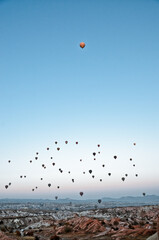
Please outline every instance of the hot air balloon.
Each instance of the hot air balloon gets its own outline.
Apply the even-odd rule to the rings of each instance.
[[[26,176],[23,177],[26,178]]]
[[[94,151],[93,153],[94,157],[96,154]]]
[[[82,173],[85,174],[85,172]]]
[[[136,145],[136,143],[133,143],[133,145]]]
[[[123,180],[121,181],[125,181],[125,178],[124,177],[120,178]]]
[[[100,151],[97,153],[100,154]]]
[[[100,147],[100,144],[96,145],[99,147]]]
[[[82,159],[79,160],[82,161]]]
[[[74,183],[74,179],[72,179],[73,184]]]
[[[147,193],[143,192],[143,196],[147,195],[145,194]]]
[[[43,180],[43,178],[40,179]]]
[[[31,190],[34,191],[34,189]]]
[[[52,165],[55,166],[55,163],[53,161]]]
[[[42,164],[42,167],[45,167],[45,164]]]
[[[37,158],[39,157],[35,157],[35,160],[39,159]]]
[[[55,196],[56,201],[58,198],[58,196]]]
[[[98,200],[99,205],[102,201],[101,199],[98,199]]]
[[[11,183],[11,181],[9,184],[10,187]]]
[[[83,42],[82,43],[81,41],[80,46],[82,49],[85,47],[85,43]]]
[[[59,142],[55,141],[55,145],[56,144]]]
[[[79,196],[83,196],[83,192],[78,193],[81,195]]]
[[[79,142],[76,142],[76,146],[78,143]]]
[[[53,159],[53,157],[50,157],[50,159]]]
[[[130,161],[132,161],[132,158],[130,158]]]
[[[21,179],[23,176],[20,176]]]
[[[40,153],[36,152],[37,155]]]
[[[65,144],[68,144],[68,141],[65,141]]]
[[[6,190],[8,187],[8,185],[5,185]]]
[[[30,163],[32,163],[32,160],[30,160]]]
[[[92,179],[93,178],[96,176],[92,175]]]
[[[36,186],[35,188],[37,189],[39,187]]]
[[[111,173],[108,173],[109,176],[111,176]]]
[[[133,164],[133,167],[135,167],[135,164]]]
[[[89,170],[90,175],[92,172],[92,170]]]
[[[138,177],[138,174],[135,174],[136,177]]]
[[[128,175],[129,174],[125,174],[126,178]]]
[[[102,166],[103,167],[105,167],[104,163]]]
[[[8,160],[8,163],[12,162],[10,161],[12,160]]]
[[[114,159],[117,159],[117,156],[114,156]]]
[[[93,159],[96,160],[96,158]]]
[[[58,190],[60,187],[61,186],[57,186]]]
[[[67,172],[70,174],[70,171]]]
[[[57,150],[59,151],[60,149],[58,146]]]
[[[102,179],[100,179],[100,182],[102,182]]]
[[[48,187],[51,187],[51,184],[49,182]]]

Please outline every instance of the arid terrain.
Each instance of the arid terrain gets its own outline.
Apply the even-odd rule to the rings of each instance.
[[[32,205],[32,207],[24,204],[16,205],[14,204],[9,206],[1,206],[0,211],[0,240],[9,240],[13,239],[18,240],[22,239],[35,240],[56,240],[60,239],[64,240],[71,239],[79,239],[83,240],[89,239],[110,240],[108,239],[121,240],[123,239],[128,240],[143,240],[156,233],[158,227],[159,205],[146,206],[124,207],[102,208],[86,210],[71,210],[67,205],[61,209],[56,208],[52,210],[50,205],[49,209],[38,208],[39,205]]]

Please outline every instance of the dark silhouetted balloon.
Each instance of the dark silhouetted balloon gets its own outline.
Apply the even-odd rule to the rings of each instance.
[[[59,151],[60,149],[58,146],[57,150]]]
[[[104,163],[102,166],[103,167],[105,167]]]
[[[72,179],[73,184],[74,183],[74,179]]]
[[[49,182],[48,187],[51,187],[51,184]]]
[[[58,198],[58,196],[55,196],[56,201]]]
[[[97,153],[93,152],[93,156],[97,155],[95,154]]]
[[[65,141],[65,144],[68,144],[68,141]]]
[[[123,180],[121,181],[125,181],[125,178],[124,177],[120,178]]]
[[[102,201],[101,199],[98,199],[98,200],[99,205]]]
[[[78,143],[79,142],[76,142],[76,146]]]
[[[133,167],[135,167],[135,164],[133,164]]]
[[[30,160],[30,163],[32,163],[32,160]]]
[[[96,160],[96,158],[93,159]]]
[[[90,175],[92,172],[92,170],[89,170]]]
[[[137,143],[133,143],[134,147],[136,144]]]
[[[138,174],[135,174],[136,177],[138,177]]]
[[[35,160],[39,159],[37,158],[39,157],[35,157]]]
[[[102,179],[100,179],[100,182],[102,182]]]
[[[12,162],[10,161],[12,160],[8,160],[8,163]]]
[[[57,186],[58,190],[60,187],[61,186]]]
[[[100,147],[100,144],[96,145],[99,147]]]
[[[108,173],[109,176],[111,176],[111,173]]]
[[[55,145],[56,144],[59,142],[55,141]]]
[[[37,155],[40,153],[36,152]]]
[[[130,158],[130,161],[132,161],[132,158]]]
[[[52,165],[55,166],[55,163],[53,161]]]
[[[34,189],[31,190],[34,191]]]
[[[143,196],[147,195],[145,194],[147,193],[143,192]]]
[[[85,172],[82,173],[85,174]]]
[[[11,181],[9,184],[10,187],[11,183]]]
[[[83,192],[78,193],[81,195],[79,196],[83,196]]]
[[[117,159],[117,156],[114,156],[114,159]]]
[[[43,178],[40,179],[43,180]]]
[[[126,178],[128,175],[129,174],[125,174]]]
[[[47,147],[47,150],[49,150],[49,147]]]
[[[96,176],[92,175],[92,179],[93,178]]]
[[[8,187],[8,185],[5,185],[6,190]]]

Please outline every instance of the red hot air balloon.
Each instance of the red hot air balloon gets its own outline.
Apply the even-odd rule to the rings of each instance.
[[[78,143],[79,142],[76,142],[76,146]]]
[[[65,144],[68,144],[68,141],[65,141]]]
[[[82,43],[81,41],[80,46],[82,49],[85,47],[85,43],[83,42]]]
[[[96,145],[99,147],[100,147],[100,144]]]
[[[78,193],[81,195],[79,196],[83,196],[83,192]]]

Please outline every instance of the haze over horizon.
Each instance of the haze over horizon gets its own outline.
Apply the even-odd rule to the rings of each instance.
[[[53,198],[57,195],[61,198],[67,197],[80,198],[79,192],[84,191],[83,199],[98,197],[142,196],[142,193],[159,195],[159,160],[159,113],[158,109],[159,95],[159,67],[159,27],[159,1],[137,0],[109,0],[91,1],[85,0],[75,1],[71,0],[37,1],[4,0],[0,2],[0,82],[1,86],[0,103],[1,114],[0,123],[0,143],[1,147],[0,162],[0,198]],[[80,41],[86,44],[84,49],[79,48]],[[7,190],[4,186],[10,182],[12,183]],[[37,186],[39,187],[33,193],[32,189]],[[97,153],[94,161],[93,151]],[[38,160],[34,159],[39,151]],[[46,169],[42,168],[42,164],[46,164]],[[87,171],[92,168],[92,175]],[[58,171],[62,167],[63,173]],[[56,151],[59,146],[61,151]],[[120,180],[125,176],[125,181]],[[52,187],[47,187],[50,182]],[[67,139],[68,144],[64,144]],[[54,141],[58,141],[57,146]],[[116,154],[117,159],[113,159]],[[56,165],[52,166],[53,161]]]

